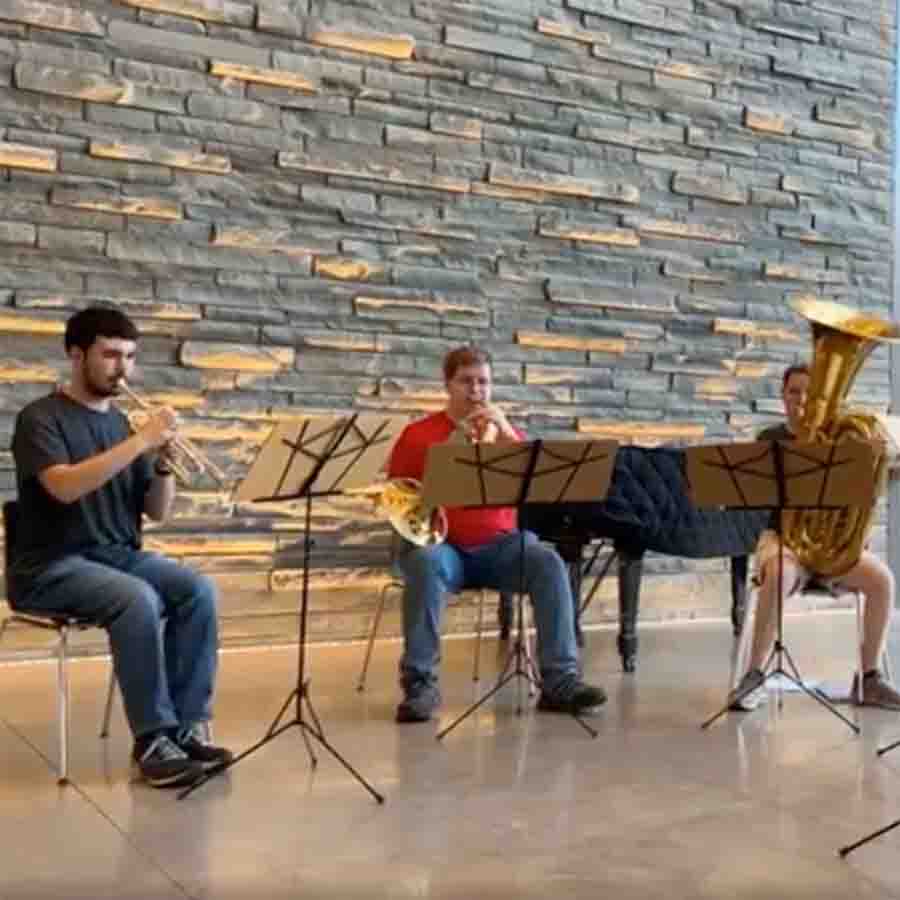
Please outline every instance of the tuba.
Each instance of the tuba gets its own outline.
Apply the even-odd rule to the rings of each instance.
[[[863,412],[841,409],[855,378],[866,359],[879,343],[900,341],[900,327],[840,304],[816,299],[799,299],[790,304],[812,326],[813,350],[807,402],[796,435],[798,442],[837,442],[848,439],[869,442],[884,442],[884,433],[875,416]],[[803,566],[822,576],[834,577],[844,574],[856,564],[863,550],[873,520],[875,505],[875,501],[869,507],[849,507],[833,511],[791,510],[782,512],[782,539]],[[876,447],[873,475],[876,499],[883,491],[887,470],[886,447]]]

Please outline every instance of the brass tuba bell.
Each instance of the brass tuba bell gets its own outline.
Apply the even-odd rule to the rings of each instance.
[[[816,299],[800,299],[789,304],[812,326],[813,352],[807,401],[795,439],[804,442],[837,442],[848,439],[872,442],[884,442],[884,433],[875,415],[841,409],[854,380],[866,359],[879,343],[900,341],[900,327],[842,304]],[[848,507],[835,511],[791,510],[782,512],[782,539],[803,566],[822,576],[840,576],[853,567],[860,557],[873,521],[875,502],[867,507]],[[873,475],[876,498],[882,493],[887,472],[886,449],[876,447]]]

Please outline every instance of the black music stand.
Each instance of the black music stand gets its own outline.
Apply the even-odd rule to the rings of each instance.
[[[606,497],[618,444],[614,441],[550,441],[536,440],[532,442],[459,445],[451,443],[437,444],[429,448],[423,482],[423,501],[430,506],[465,506],[469,507],[514,506],[520,510],[525,503],[597,502]],[[525,538],[521,533],[516,638],[495,685],[435,737],[440,740],[514,678],[525,679],[530,686],[540,687],[540,680],[527,649],[524,619],[525,574],[524,570]],[[572,714],[593,738],[598,734],[577,714]],[[517,713],[522,712],[522,699],[519,691]]]
[[[310,697],[310,680],[306,674],[306,645],[308,616],[310,555],[313,544],[311,536],[311,511],[313,498],[335,495],[370,483],[383,465],[403,422],[399,419],[355,414],[346,417],[328,416],[281,423],[275,427],[236,494],[234,499],[257,502],[305,499],[303,539],[302,585],[298,612],[299,620],[298,658],[296,683],[263,737],[228,763],[211,769],[178,795],[181,800],[215,776],[227,770],[292,727],[300,728],[312,767],[318,762],[309,739],[313,738],[323,747],[381,804],[385,799],[335,748],[327,739]],[[288,722],[281,721],[293,701],[294,715]],[[304,708],[308,709],[309,719],[304,716]]]
[[[757,442],[689,448],[686,452],[688,481],[693,502],[699,507],[708,506],[751,509],[771,509],[779,513],[779,523],[785,511],[798,510],[824,511],[871,505],[874,495],[871,475],[874,461],[872,448],[868,443],[857,441],[823,444],[804,443],[793,441],[761,441]],[[788,680],[859,734],[859,727],[842,713],[820,693],[806,686],[784,641],[783,620],[784,607],[783,584],[784,544],[780,541],[778,559],[777,632],[773,648],[763,667],[763,686],[773,677],[780,676]],[[758,688],[750,688],[733,698],[701,725],[705,729],[727,712],[731,705]]]
[[[838,852],[840,857],[845,857],[854,850],[891,831],[900,826],[900,817],[887,825],[882,827],[851,844],[840,848]],[[880,423],[890,438],[891,455],[896,458],[900,445],[900,419],[896,416],[879,417]],[[880,757],[900,746],[900,740],[896,740],[885,746],[877,749],[876,755]]]

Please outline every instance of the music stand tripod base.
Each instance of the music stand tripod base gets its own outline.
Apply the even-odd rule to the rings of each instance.
[[[900,826],[900,817],[887,825],[882,827],[849,845],[840,848],[838,852],[839,856],[843,858],[856,849],[895,829]],[[876,755],[880,757],[886,753],[900,746],[900,739],[876,750]]]
[[[521,511],[525,503],[595,502],[604,499],[610,482],[617,445],[614,441],[535,441],[529,442],[462,445],[436,444],[429,448],[423,482],[423,502],[430,506],[516,507]],[[540,690],[540,679],[527,652],[523,606],[526,590],[525,565],[525,532],[520,532],[519,577],[516,640],[495,685],[484,695],[435,736],[440,740],[514,679],[525,679],[530,685]],[[583,720],[579,712],[572,709],[571,714],[593,738],[598,733]],[[522,710],[520,693],[518,712]]]
[[[309,679],[306,675],[306,661],[310,560],[313,543],[311,535],[312,497],[335,496],[349,486],[354,472],[366,483],[383,463],[398,424],[389,418],[352,416],[346,417],[325,417],[281,424],[276,427],[243,483],[244,499],[275,501],[304,498],[303,562],[299,610],[299,633],[296,683],[263,737],[228,763],[209,770],[178,794],[182,800],[215,776],[223,773],[291,728],[299,727],[313,769],[318,763],[310,738],[330,753],[366,790],[381,805],[385,799],[326,738],[322,724],[311,702]],[[282,721],[293,703],[294,715],[289,721]]]
[[[778,512],[780,523],[785,511],[833,509],[866,503],[865,487],[871,487],[864,477],[872,468],[872,448],[864,442],[849,441],[838,444],[814,444],[791,441],[772,440],[691,448],[686,451],[688,478],[692,500],[697,507],[712,506],[751,509],[770,509]],[[784,677],[843,722],[857,735],[860,727],[844,715],[818,691],[811,690],[804,682],[784,642],[784,540],[779,537],[777,607],[775,612],[777,633],[773,648],[763,668],[763,681],[730,698],[723,707],[700,726],[706,729],[753,691],[763,688],[769,680],[777,676]]]

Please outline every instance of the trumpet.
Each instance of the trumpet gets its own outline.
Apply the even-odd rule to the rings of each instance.
[[[176,478],[183,486],[189,486],[197,475],[206,472],[222,487],[228,487],[228,481],[224,472],[189,440],[176,435],[170,443],[174,451],[167,462]],[[123,379],[117,383],[121,390],[140,411],[148,412],[154,409],[152,405],[133,391]],[[130,416],[129,421],[133,429],[137,430]]]
[[[455,442],[468,443],[494,443],[499,435],[499,428],[494,421],[488,421],[480,424],[476,422],[477,417],[486,412],[497,408],[492,404],[481,404],[468,415],[458,421],[450,439]]]

